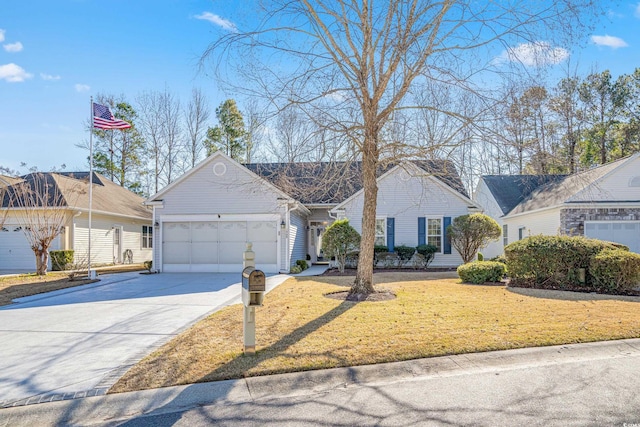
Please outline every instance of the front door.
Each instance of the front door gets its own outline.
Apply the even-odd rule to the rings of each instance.
[[[327,261],[329,260],[324,258],[322,248],[322,240],[326,227],[326,223],[318,221],[310,221],[309,232],[309,252],[311,259],[311,263]]]
[[[117,225],[113,227],[113,260],[114,264],[122,264],[122,235],[123,231],[121,226]]]

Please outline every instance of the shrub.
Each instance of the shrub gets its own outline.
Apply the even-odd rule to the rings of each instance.
[[[477,255],[477,260],[480,261],[484,261],[484,257],[482,253],[480,252],[478,252]]]
[[[378,264],[380,263],[381,259],[380,254],[384,254],[388,253],[388,247],[383,245],[375,245],[374,248],[374,267],[379,265]]]
[[[602,251],[591,258],[589,271],[592,279],[593,285],[602,290],[612,292],[629,291],[640,284],[640,255],[619,249],[609,249]]]
[[[485,246],[492,241],[496,240],[501,236],[502,230],[500,226],[495,220],[488,216],[480,213],[462,215],[453,219],[452,224],[447,228],[447,232],[451,238],[451,244],[460,254],[465,264],[472,261],[479,249]]]
[[[334,257],[338,264],[339,271],[344,272],[347,254],[358,249],[360,242],[360,235],[349,223],[346,218],[341,220],[337,220],[328,227],[324,234],[322,245],[323,252],[328,256]]]
[[[65,270],[69,266],[73,264],[74,260],[74,250],[56,250],[49,252],[53,272],[54,271],[61,271]]]
[[[416,251],[416,248],[403,245],[400,245],[395,247],[395,251],[397,254],[399,258],[399,263],[400,265],[404,264],[410,260],[413,256]]]
[[[429,264],[434,260],[435,254],[438,250],[437,246],[423,244],[425,245],[420,245],[416,247],[416,252],[424,257],[421,262],[423,268],[427,268]]]
[[[290,273],[293,274],[298,274],[302,272],[302,270],[300,266],[299,265],[295,265],[290,268]]]
[[[345,265],[346,267],[351,268],[357,268],[359,259],[359,252],[357,251],[356,251],[348,253],[346,258]]]
[[[494,257],[488,260],[491,261],[500,262],[506,264],[507,264],[507,261],[505,256],[504,255],[501,255]]]
[[[489,261],[477,261],[461,265],[457,268],[457,272],[461,280],[468,283],[481,284],[487,282],[499,282],[504,276],[506,272],[506,267],[504,263]]]
[[[297,260],[296,263],[296,265],[300,267],[302,271],[303,271],[309,268],[308,263],[307,264],[306,260]]]
[[[586,285],[590,284],[592,279],[589,270],[591,258],[605,249],[615,249],[621,246],[599,240],[580,237],[556,236],[545,236],[540,235],[528,237],[510,244],[504,249],[512,285],[522,285],[533,286],[543,284],[563,288],[567,286],[584,286],[580,279],[580,269],[586,269]]]

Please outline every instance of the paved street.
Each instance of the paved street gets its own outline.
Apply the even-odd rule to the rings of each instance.
[[[450,356],[395,363],[287,374],[208,383],[9,408],[0,410],[0,426],[60,426],[64,425],[137,426],[379,426],[593,426],[631,426],[640,424],[640,339],[608,342],[547,347]]]
[[[238,302],[240,297],[239,274],[166,274],[144,275],[135,272],[102,276],[99,283],[19,299],[18,303],[0,308],[0,407],[20,403],[31,403],[46,400],[103,394],[128,367],[185,328],[204,316],[227,305]],[[290,276],[279,275],[267,278],[267,290],[271,290]]]

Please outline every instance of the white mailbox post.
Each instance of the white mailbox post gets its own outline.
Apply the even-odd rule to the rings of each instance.
[[[244,349],[244,354],[255,354],[255,307],[262,305],[266,288],[266,278],[264,272],[255,269],[254,254],[251,248],[251,243],[247,243],[247,250],[244,254],[244,268],[242,274],[242,288],[243,316],[243,327]]]

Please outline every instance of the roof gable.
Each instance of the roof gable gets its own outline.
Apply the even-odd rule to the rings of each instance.
[[[632,158],[636,158],[638,154],[622,159],[597,167],[571,175],[566,175],[556,179],[552,179],[536,188],[525,198],[508,212],[508,215],[513,215],[548,208],[559,206],[570,201],[576,194],[588,194],[595,195],[599,193],[598,189],[599,181],[615,172],[615,171]],[[590,201],[597,201],[591,197]]]
[[[248,169],[267,180],[295,199],[305,204],[335,204],[342,203],[362,189],[362,162],[313,162],[291,163],[257,163],[243,165]],[[406,162],[405,164],[412,164],[418,167],[425,173],[444,183],[449,189],[453,190],[468,199],[468,195],[453,163],[446,160],[423,160]],[[377,171],[378,179],[396,167],[396,163],[392,164],[380,165]]]
[[[423,162],[421,166],[419,162],[406,162],[392,167],[377,178],[378,183],[397,173],[406,172],[413,178],[421,178],[427,180],[470,205],[475,206],[475,204],[466,194],[466,190],[464,193],[456,190],[446,183],[439,177],[424,169],[422,166],[429,165]],[[360,188],[359,190],[333,208],[332,211],[339,210],[356,198],[361,196],[364,192],[364,188]],[[447,173],[451,173],[451,169],[449,169]],[[463,189],[461,181],[460,180],[460,185]]]
[[[181,176],[176,180],[146,200],[146,203],[151,203],[162,200],[165,195],[180,186],[201,171],[208,167],[213,166],[216,160],[224,159],[241,173],[246,174],[253,180],[257,179],[270,190],[285,198],[291,198],[291,196],[276,186],[268,180],[264,179],[239,163],[230,157],[219,151],[217,151]]]

